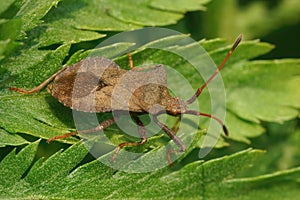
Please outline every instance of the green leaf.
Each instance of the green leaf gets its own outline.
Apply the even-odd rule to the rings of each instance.
[[[7,47],[10,41],[9,40],[3,41],[4,40],[0,41],[0,62],[4,57],[4,53],[8,47]]]
[[[100,0],[92,1],[83,0],[79,1],[75,4],[72,0],[66,0],[61,3],[57,8],[53,10],[45,17],[45,21],[49,24],[48,26],[52,27],[63,28],[62,24],[64,26],[68,25],[67,28],[72,27],[79,29],[88,30],[113,31],[126,30],[141,27],[133,25],[124,23],[110,16],[107,12],[111,9],[115,9],[112,5],[117,3],[113,1]],[[126,1],[119,2],[119,6],[128,4],[127,0]],[[102,20],[96,20],[100,18]]]
[[[242,118],[255,122],[259,122],[259,120],[269,121],[273,121],[281,123],[284,121],[297,117],[298,113],[298,110],[292,107],[300,108],[300,94],[297,89],[300,79],[298,75],[299,70],[300,60],[293,60],[287,59],[285,60],[263,61],[257,61],[235,66],[240,69],[235,71],[233,76],[237,78],[236,83],[237,83],[246,87],[236,87],[230,92],[228,92],[228,99],[229,109]],[[244,76],[239,76],[242,72]],[[235,100],[239,98],[239,102]],[[276,108],[276,112],[272,111]]]
[[[61,22],[57,25],[55,24],[48,27],[47,25],[43,26],[39,26],[39,28],[38,29],[31,32],[34,35],[38,35],[38,37],[34,39],[39,45],[40,46],[49,46],[53,44],[72,44],[86,41],[95,40],[102,38],[106,36],[105,34],[100,34],[96,32],[92,31],[84,30],[79,30],[73,27],[62,27],[62,26]]]
[[[42,23],[41,19],[47,14],[52,7],[57,6],[57,4],[62,0],[47,0],[33,1],[27,0],[23,2],[22,6],[18,12],[17,11],[16,17],[22,18],[23,22],[22,31],[27,31],[33,28],[39,24]]]
[[[5,20],[1,22],[0,23],[0,30],[1,36],[0,34],[0,39],[3,40],[9,39],[14,40],[17,38],[20,33],[22,22],[22,20],[20,19],[14,19],[10,20]]]
[[[37,149],[38,145],[39,142],[34,142],[24,148],[17,154],[15,149],[8,154],[1,162],[0,164],[0,168],[1,192],[2,196],[6,196],[10,195],[9,191],[4,192],[5,187],[9,188],[10,187],[15,187],[15,183],[19,181],[32,163]]]
[[[9,0],[5,1],[1,1],[0,4],[0,14],[1,14],[9,8],[9,6],[11,6],[14,2],[16,0]]]
[[[122,172],[116,172],[102,163],[96,160],[80,166],[76,166],[84,157],[88,151],[87,146],[83,143],[78,143],[72,146],[63,152],[58,152],[45,161],[39,160],[32,166],[28,173],[24,174],[33,158],[35,154],[36,147],[38,143],[36,142],[26,147],[16,155],[13,151],[1,161],[1,176],[2,180],[0,183],[0,198],[38,198],[42,199],[57,198],[87,199],[112,198],[156,198],[160,199],[173,198],[191,198],[195,199],[202,198],[212,199],[221,197],[228,198],[244,198],[257,193],[268,192],[278,192],[278,185],[272,183],[288,179],[285,187],[291,187],[295,185],[297,179],[300,175],[300,168],[296,168],[251,178],[233,178],[240,170],[253,164],[263,152],[258,150],[247,150],[228,156],[206,162],[195,162],[188,165],[177,171],[171,172],[169,167],[147,173],[130,174]],[[287,193],[279,194],[284,197],[291,196]],[[19,173],[14,173],[17,168]],[[26,161],[21,159],[27,157]],[[263,197],[265,194],[259,194]],[[243,190],[235,190],[238,188]]]
[[[25,148],[20,152],[16,155],[12,155],[16,153],[12,152],[1,161],[1,172],[0,172],[2,181],[1,182],[1,194],[2,198],[13,197],[13,196],[21,198],[22,197],[27,198],[31,196],[38,195],[36,196],[42,195],[41,191],[48,195],[51,190],[51,184],[55,184],[58,183],[57,180],[62,178],[69,174],[69,173],[87,153],[87,149],[79,145],[75,145],[71,148],[63,152],[58,152],[46,161],[39,160],[31,167],[30,171],[26,174],[25,178],[21,178],[30,165],[35,155],[35,152],[38,142],[35,142]],[[72,160],[69,160],[71,156]],[[56,187],[60,186],[58,184]]]
[[[21,50],[20,54],[16,57],[5,60],[2,64],[3,67],[11,72],[11,74],[14,78],[14,85],[18,87],[32,87],[39,84],[51,75],[61,68],[64,59],[68,54],[69,48],[70,50],[70,45],[63,45],[53,51],[51,50],[40,50],[36,48],[24,49]]]
[[[284,124],[273,123],[269,123],[265,126],[268,132],[262,136],[252,141],[252,146],[255,146],[257,148],[263,148],[266,150],[266,154],[257,161],[258,164],[250,170],[240,173],[240,178],[245,176],[250,177],[257,176],[262,174],[271,173],[281,170],[290,169],[288,168],[300,166],[300,161],[299,157],[300,153],[299,145],[300,139],[300,131],[298,126],[297,128],[297,120],[286,121]]]
[[[70,131],[73,128],[68,127],[73,123],[69,120],[73,118],[71,114],[67,109],[60,105],[57,105],[53,98],[47,94],[44,93],[39,95],[34,95],[20,98],[19,94],[2,97],[0,101],[2,106],[7,108],[6,110],[5,108],[6,118],[0,118],[1,127],[2,126],[11,133],[25,133],[37,137],[46,139],[52,137],[56,135],[61,135]],[[5,111],[0,107],[0,111],[3,112]]]
[[[20,34],[22,22],[21,19],[14,19],[10,20],[0,20],[0,60],[4,58],[5,56],[10,54],[20,43],[15,41],[19,34]]]
[[[183,13],[189,11],[202,10],[206,10],[206,8],[204,5],[210,2],[212,0],[190,0],[192,1],[176,0],[175,1],[167,0],[163,1],[159,0],[153,0],[150,5],[152,6],[150,7],[157,8],[163,10],[165,10],[177,12],[181,12]]]
[[[0,129],[0,147],[5,147],[7,145],[13,146],[17,146],[25,144],[28,144],[29,142],[18,135],[16,134],[9,133],[6,131],[2,129]]]
[[[233,197],[241,199],[252,199],[258,197],[261,199],[293,199],[294,197],[299,195],[299,184],[298,180],[300,176],[300,167],[291,169],[279,171],[271,174],[263,175],[255,177],[247,178],[240,178],[227,181],[226,186],[229,190],[227,191],[221,190],[219,194],[226,198]],[[233,196],[232,190],[236,191]],[[269,187],[264,187],[267,185]]]
[[[184,13],[188,11],[199,10],[203,10],[207,1],[202,1],[195,3],[187,1],[179,1],[177,6],[172,2],[173,8],[169,9],[158,7],[161,3],[145,0],[136,1],[132,0],[121,1],[115,0],[101,0],[91,1],[85,0],[77,1],[75,5],[72,0],[61,1],[58,7],[50,11],[44,19],[46,23],[41,29],[41,35],[38,41],[42,47],[57,43],[72,43],[100,38],[106,36],[103,34],[99,34],[91,31],[120,31],[136,29],[145,26],[153,26],[173,24],[182,18]]]

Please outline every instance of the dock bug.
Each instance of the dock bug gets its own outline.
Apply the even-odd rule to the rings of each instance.
[[[242,39],[242,34],[236,40],[232,47],[216,70],[210,77],[195,93],[190,99],[186,101],[182,100],[178,97],[171,96],[166,85],[166,76],[163,64],[146,68],[134,68],[131,56],[129,53],[129,62],[132,73],[130,84],[123,84],[124,91],[131,90],[131,87],[138,85],[145,80],[157,76],[161,76],[157,79],[160,84],[143,84],[132,92],[129,101],[120,101],[112,107],[112,94],[121,77],[129,71],[122,69],[112,61],[102,57],[93,57],[87,58],[77,63],[70,67],[66,66],[61,69],[54,74],[37,87],[30,90],[25,90],[13,87],[8,88],[23,94],[31,94],[37,92],[49,84],[48,90],[50,91],[51,95],[64,105],[73,109],[85,112],[111,112],[114,110],[124,110],[129,112],[138,126],[140,138],[140,142],[126,142],[119,144],[114,153],[112,160],[114,160],[119,151],[124,147],[142,145],[147,141],[145,128],[139,117],[142,114],[148,113],[153,116],[153,120],[176,144],[183,153],[186,149],[186,146],[171,128],[167,127],[164,123],[160,122],[157,117],[163,113],[175,116],[180,116],[183,114],[187,114],[207,117],[215,120],[221,125],[226,136],[228,135],[228,131],[222,120],[215,116],[195,110],[189,110],[188,105],[194,102],[206,87],[221,70]],[[116,118],[112,118],[100,123],[96,128],[86,130],[82,130],[53,137],[47,140],[47,142],[80,134],[99,131],[104,129],[115,123]],[[161,109],[151,109],[155,105],[159,105]],[[89,104],[91,97],[94,102],[93,105]],[[122,98],[122,92],[117,95]],[[53,83],[49,83],[53,80]],[[76,86],[74,86],[76,80]]]

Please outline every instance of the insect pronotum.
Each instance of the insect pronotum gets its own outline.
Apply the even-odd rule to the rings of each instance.
[[[87,58],[77,63],[70,67],[66,66],[61,69],[54,74],[37,87],[30,90],[25,90],[11,86],[9,89],[25,94],[31,94],[39,91],[47,85],[53,80],[48,89],[53,97],[66,106],[76,110],[87,112],[111,112],[114,110],[124,110],[129,112],[138,126],[138,130],[141,140],[138,142],[125,142],[118,145],[113,155],[112,160],[114,160],[118,153],[123,147],[132,146],[136,146],[144,144],[147,140],[146,135],[146,130],[142,122],[139,117],[142,114],[148,113],[153,116],[153,120],[176,144],[183,153],[186,149],[186,146],[175,133],[173,130],[158,120],[158,116],[163,113],[179,117],[183,114],[187,114],[207,117],[215,120],[221,125],[226,136],[228,136],[228,131],[222,120],[215,116],[195,110],[189,110],[188,105],[194,102],[206,87],[219,72],[223,67],[242,39],[242,34],[236,40],[232,47],[222,62],[211,76],[195,93],[190,99],[186,101],[182,100],[178,97],[172,97],[169,93],[166,83],[166,75],[163,65],[158,65],[145,68],[134,68],[132,59],[130,54],[128,54],[129,62],[131,70],[122,69],[112,61],[102,57],[95,57]],[[130,100],[118,104],[112,108],[112,94],[114,89],[123,75],[128,72],[133,72],[129,81],[131,85],[136,85],[140,84],[141,86],[131,93],[132,96]],[[81,130],[49,138],[47,142],[80,134],[99,131],[104,129],[115,123],[118,117],[114,117],[101,123],[97,127],[87,130]],[[153,84],[141,84],[145,80],[156,76],[160,76],[157,80],[162,83],[161,85]],[[87,103],[92,93],[96,104],[92,106]],[[155,105],[159,104],[163,109],[160,110],[150,109]],[[75,85],[75,80],[80,83]],[[132,86],[128,86],[127,91]],[[151,91],[151,95],[147,94]],[[82,68],[87,70],[81,70]]]

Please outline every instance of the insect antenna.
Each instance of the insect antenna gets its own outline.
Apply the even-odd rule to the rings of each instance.
[[[239,36],[236,40],[229,52],[228,52],[226,56],[222,62],[218,67],[216,70],[208,80],[199,88],[198,88],[196,92],[186,103],[189,104],[193,103],[198,97],[202,92],[204,89],[211,81],[219,72],[223,67],[231,55],[238,45],[242,39],[242,35],[239,35]]]
[[[42,89],[48,84],[59,74],[67,68],[68,67],[64,67],[51,76],[46,80],[38,86],[30,90],[25,90],[20,88],[14,87],[9,87],[9,90],[11,90],[24,94],[30,94],[40,91]]]
[[[197,89],[196,93],[187,101],[186,102],[187,105],[192,103],[195,101],[205,88],[211,81],[219,72],[224,66],[227,61],[241,41],[242,39],[242,35],[239,35],[232,47],[222,62],[211,76],[201,87]],[[185,114],[197,115],[198,116],[203,116],[216,120],[222,127],[225,135],[228,136],[228,130],[225,125],[223,121],[217,117],[213,115],[196,111],[194,110],[187,110],[186,109]]]
[[[198,116],[203,116],[216,120],[222,127],[225,135],[228,136],[229,134],[228,130],[223,121],[217,117],[213,115],[205,113],[200,112],[195,110],[189,110],[185,111],[185,114],[197,115]]]

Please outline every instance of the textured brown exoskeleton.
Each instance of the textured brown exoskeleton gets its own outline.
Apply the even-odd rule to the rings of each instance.
[[[48,86],[50,93],[62,104],[73,109],[86,112],[97,112],[128,111],[132,116],[138,126],[141,141],[137,142],[126,142],[119,144],[112,158],[113,161],[120,150],[126,146],[137,146],[143,144],[147,141],[145,128],[138,115],[147,113],[151,114],[155,123],[179,146],[181,151],[185,151],[187,146],[177,137],[174,131],[158,120],[157,116],[163,113],[166,113],[175,116],[180,116],[183,114],[188,114],[208,117],[213,119],[220,123],[223,128],[225,135],[229,134],[223,122],[218,118],[210,114],[204,113],[194,110],[188,110],[188,105],[194,102],[208,84],[222,68],[234,50],[238,45],[242,39],[242,35],[240,35],[223,61],[212,75],[196,92],[189,100],[184,101],[177,97],[172,97],[169,93],[166,83],[166,72],[163,65],[159,65],[146,68],[134,68],[131,56],[129,55],[130,71],[119,68],[119,66],[110,60],[100,57],[93,57],[85,59],[75,64],[71,67],[65,67],[60,70],[50,77],[39,86],[31,90],[25,90],[18,88],[11,87],[10,89],[25,94],[30,94],[39,91],[54,79],[53,83]],[[117,117],[107,120],[101,123],[96,127],[92,129],[73,132],[51,138],[46,141],[48,142],[83,133],[94,132],[102,130],[115,123]],[[155,105],[159,105],[157,109]]]

